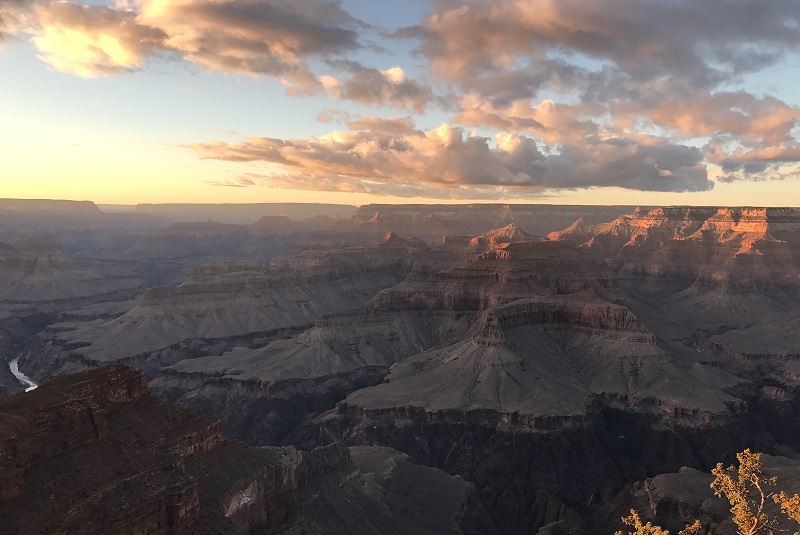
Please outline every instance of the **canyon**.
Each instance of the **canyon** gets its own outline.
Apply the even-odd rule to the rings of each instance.
[[[98,240],[87,237],[70,241],[87,245],[75,251],[56,237],[23,238],[0,248],[0,350],[40,387],[28,394],[6,367],[0,377],[0,415],[44,426],[36,443],[21,443],[22,431],[0,440],[18,454],[0,499],[0,513],[23,496],[44,494],[62,478],[77,478],[84,486],[74,496],[95,496],[103,479],[122,482],[137,470],[151,470],[155,488],[130,490],[148,511],[119,508],[126,518],[168,526],[198,517],[237,533],[268,533],[264,518],[290,522],[276,532],[321,533],[361,517],[363,532],[557,534],[611,534],[631,505],[672,529],[693,514],[708,519],[708,534],[732,534],[707,492],[704,472],[747,447],[770,454],[768,468],[795,474],[800,435],[800,209],[723,207],[568,207],[529,205],[366,205],[349,213],[311,214],[302,221],[265,213],[251,222],[169,221]],[[92,447],[111,456],[97,441],[137,441],[135,423],[158,428],[161,417],[179,422],[162,442],[131,451],[130,472],[79,477],[60,464],[67,455],[79,466]],[[35,449],[74,440],[50,435],[48,403],[74,407],[76,423],[104,419],[107,431],[80,431],[68,453]],[[63,502],[83,522],[126,495],[115,490],[85,504]],[[164,472],[154,460],[201,435],[214,445],[180,447],[191,452],[169,462],[183,468]],[[135,396],[89,393],[112,379],[117,376]],[[343,489],[350,502],[319,491],[305,492],[303,485]],[[197,477],[209,464],[217,466],[213,483]],[[242,483],[245,470],[257,466],[260,479]],[[247,506],[255,495],[270,513]],[[269,505],[277,494],[296,500]],[[280,472],[291,457],[292,478]],[[60,512],[40,522],[61,522]]]
[[[353,454],[341,443],[301,453],[293,447],[255,448],[224,439],[217,424],[192,411],[167,405],[149,395],[144,374],[130,367],[114,366],[48,380],[37,392],[0,399],[0,530],[4,533],[95,533],[99,534],[250,533],[374,533],[405,534],[420,533],[420,526],[432,533],[461,533],[464,506],[474,489],[467,483],[437,470],[414,465],[401,453],[384,448],[357,448]],[[413,484],[417,494],[434,498],[411,504],[401,489]]]

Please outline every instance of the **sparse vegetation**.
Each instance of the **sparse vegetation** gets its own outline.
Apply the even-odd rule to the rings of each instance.
[[[631,510],[629,516],[623,518],[622,520],[625,525],[630,526],[634,530],[629,532],[629,535],[670,535],[668,531],[658,526],[654,526],[651,522],[642,523],[639,515],[635,510]],[[699,535],[701,532],[701,525],[699,521],[695,521],[692,525],[687,525],[685,529],[680,531],[678,535]],[[617,531],[614,535],[627,535],[622,531]]]
[[[727,499],[731,506],[731,519],[737,528],[737,535],[774,535],[778,533],[789,533],[800,535],[800,494],[788,495],[784,492],[775,493],[770,490],[778,482],[776,477],[767,477],[763,472],[761,454],[747,449],[737,455],[738,467],[732,465],[727,467],[720,463],[710,472],[716,477],[710,485],[716,496]],[[623,518],[622,522],[633,530],[626,533],[618,530],[615,535],[669,535],[668,531],[649,522],[643,523],[639,515],[635,510],[631,510],[630,515]],[[699,535],[703,533],[701,524],[698,520],[678,533],[681,535]],[[767,506],[770,500],[780,507],[778,511],[770,511]],[[789,524],[794,524],[790,529]]]

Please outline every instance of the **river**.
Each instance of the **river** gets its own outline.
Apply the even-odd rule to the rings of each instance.
[[[39,386],[31,379],[19,370],[18,363],[18,358],[11,361],[9,365],[10,370],[15,377],[26,386],[26,392],[32,391]]]

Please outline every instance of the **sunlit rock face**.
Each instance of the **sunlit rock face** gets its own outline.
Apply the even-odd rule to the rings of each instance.
[[[607,248],[638,247],[656,248],[665,245],[674,240],[679,241],[687,240],[719,245],[738,245],[736,252],[747,252],[760,243],[798,241],[797,232],[800,228],[800,211],[792,208],[726,208],[670,207],[650,210],[637,209],[608,223],[593,224],[584,219],[580,219],[564,230],[549,233],[549,239],[571,241],[590,247],[598,246]]]
[[[582,216],[593,223],[609,220],[628,212],[633,207],[609,206],[577,206],[494,204],[454,205],[386,205],[372,204],[359,207],[349,216],[335,223],[330,229],[340,232],[347,231],[377,238],[389,232],[395,232],[402,236],[417,236],[432,244],[440,242],[443,236],[466,236],[475,237],[489,231],[515,225],[524,232],[535,235],[545,235],[551,231],[563,228]]]
[[[800,211],[788,208],[714,208],[670,207],[647,212],[638,210],[606,224],[589,225],[579,222],[563,231],[551,233],[550,239],[575,243],[604,257],[616,269],[619,282],[631,294],[646,300],[658,297],[664,300],[671,315],[695,322],[697,327],[715,330],[726,327],[743,327],[767,319],[782,320],[795,314],[794,298],[800,288],[798,252],[800,244]]]

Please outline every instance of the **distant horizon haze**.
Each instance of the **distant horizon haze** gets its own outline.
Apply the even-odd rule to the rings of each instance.
[[[131,204],[101,203],[88,199],[34,198],[16,198],[6,197],[0,199],[0,211],[7,210],[3,202],[22,201],[52,203],[66,202],[71,203],[90,203],[102,212],[111,214],[116,213],[145,213],[149,211],[154,213],[163,208],[172,207],[176,209],[207,206],[220,208],[225,207],[233,208],[283,205],[288,206],[329,206],[337,208],[331,212],[341,216],[344,209],[354,210],[369,205],[410,206],[416,205],[429,206],[452,206],[481,205],[494,206],[498,205],[525,206],[615,206],[636,208],[637,207],[718,207],[791,208],[800,209],[800,200],[795,204],[757,204],[751,203],[729,204],[673,203],[662,204],[652,203],[612,203],[591,202],[587,203],[543,202],[512,200],[508,202],[495,200],[459,201],[426,200],[429,202],[413,202],[407,199],[400,202],[387,202],[381,199],[361,204],[318,202],[176,202],[153,203],[149,202]]]

